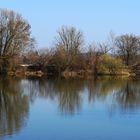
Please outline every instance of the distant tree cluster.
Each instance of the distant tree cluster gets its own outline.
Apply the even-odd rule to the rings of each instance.
[[[36,63],[41,65],[42,71],[46,72],[46,71],[54,69],[57,74],[60,74],[64,72],[75,72],[81,75],[89,73],[92,74],[105,74],[103,73],[114,74],[119,73],[126,69],[126,66],[130,66],[134,64],[139,62],[140,54],[140,37],[132,34],[128,34],[117,36],[110,36],[111,44],[110,41],[96,44],[92,44],[87,47],[84,42],[84,36],[82,32],[74,27],[63,26],[58,30],[57,35],[55,39],[54,47],[50,49],[44,49],[40,50],[34,49],[30,46],[34,46],[35,40],[31,36],[31,30],[30,32],[31,27],[29,23],[19,14],[12,11],[0,9],[0,72],[4,71],[16,69],[17,65],[22,63],[31,64],[36,64]],[[84,48],[88,48],[89,49],[85,51]]]

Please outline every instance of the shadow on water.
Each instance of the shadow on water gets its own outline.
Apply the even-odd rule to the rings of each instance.
[[[17,133],[25,126],[28,120],[29,104],[33,102],[38,98],[42,99],[42,98],[47,100],[49,99],[53,101],[55,98],[58,102],[58,108],[60,113],[70,115],[75,115],[75,113],[82,111],[83,103],[85,100],[85,96],[88,100],[88,103],[104,102],[108,101],[110,104],[109,108],[111,112],[115,111],[117,107],[117,109],[124,112],[135,111],[140,107],[140,80],[132,80],[124,78],[112,78],[109,77],[105,78],[98,78],[96,81],[92,79],[90,80],[72,79],[68,80],[64,79],[55,79],[31,78],[27,79],[11,78],[1,78],[0,87],[0,134],[3,135],[7,135],[7,134],[11,135],[16,132]]]

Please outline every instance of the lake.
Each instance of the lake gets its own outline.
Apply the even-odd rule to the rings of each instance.
[[[67,79],[58,79],[36,78],[7,78],[9,77],[2,78],[1,76],[0,81],[0,140],[126,140],[140,140],[140,79],[129,79],[121,77],[100,77],[96,80],[92,79],[88,80],[74,79],[65,80]]]

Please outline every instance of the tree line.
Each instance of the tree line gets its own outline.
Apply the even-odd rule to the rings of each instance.
[[[35,39],[31,35],[31,27],[27,20],[26,20],[19,14],[13,11],[2,9],[0,9],[0,72],[6,72],[10,70],[16,71],[19,64],[39,64],[43,72],[49,71],[53,71],[54,73],[66,75],[64,74],[69,74],[68,72],[74,72],[70,73],[74,75],[78,73],[79,75],[88,74],[116,74],[121,73],[126,70],[130,66],[139,63],[140,53],[140,36],[132,34],[126,34],[118,36],[111,34],[110,36],[110,40],[102,43],[93,43],[87,46],[84,42],[84,36],[82,32],[74,27],[63,26],[58,30],[57,35],[55,39],[54,47],[49,48],[41,49],[34,48],[35,44]]]

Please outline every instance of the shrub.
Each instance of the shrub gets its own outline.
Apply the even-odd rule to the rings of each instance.
[[[101,56],[97,67],[98,73],[99,74],[121,74],[125,67],[124,66],[121,60],[121,59],[110,56],[106,54],[105,54]]]

